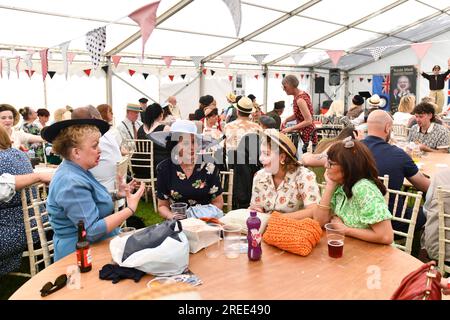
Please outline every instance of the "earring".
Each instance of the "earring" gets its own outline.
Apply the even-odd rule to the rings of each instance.
[[[279,162],[283,165],[286,163],[283,161]]]

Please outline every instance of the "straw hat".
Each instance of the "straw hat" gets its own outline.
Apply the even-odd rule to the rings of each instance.
[[[267,129],[262,132],[263,134],[264,135],[268,137],[281,148],[296,162],[300,164],[301,164],[296,157],[297,149],[294,144],[287,136],[275,129]]]
[[[253,108],[254,106],[252,101],[247,97],[243,97],[238,101],[237,105],[237,109],[241,112],[250,114],[251,113],[254,111]]]
[[[128,103],[126,108],[128,108],[125,110],[130,111],[141,112],[142,110],[141,106],[138,104]]]
[[[237,96],[233,93],[231,92],[227,94],[226,97],[227,99],[233,103],[235,103],[236,97]]]
[[[379,95],[375,94],[371,96],[368,100],[369,105],[373,107],[380,107],[381,103],[381,99],[380,99]]]

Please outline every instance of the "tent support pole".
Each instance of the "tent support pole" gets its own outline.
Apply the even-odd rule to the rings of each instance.
[[[112,106],[113,101],[112,100],[112,76],[111,61],[111,57],[108,56],[107,59],[107,67],[108,67],[106,75],[106,100],[108,105]]]
[[[44,105],[47,110],[48,108],[47,92],[47,90],[46,79],[44,79],[43,83],[43,87],[44,101]]]
[[[205,79],[203,73],[204,65],[203,61],[200,65],[199,75],[200,79],[199,88],[199,98],[204,95],[204,81]]]
[[[268,68],[267,64],[265,65],[264,66],[264,70],[263,72],[267,75],[264,77],[264,81],[263,98],[263,112],[266,113],[267,113],[268,94],[268,85],[269,77]]]
[[[349,76],[348,72],[345,72],[344,75],[344,110],[344,114],[347,110],[348,112],[348,98],[350,94],[349,91]]]

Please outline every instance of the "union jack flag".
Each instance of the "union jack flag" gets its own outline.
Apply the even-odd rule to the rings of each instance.
[[[448,83],[448,91],[447,95],[448,95],[447,103],[449,106],[450,102],[450,73],[446,78],[445,80],[449,80]]]
[[[383,75],[382,86],[382,93],[388,95],[390,90],[390,75],[385,75],[384,77]]]

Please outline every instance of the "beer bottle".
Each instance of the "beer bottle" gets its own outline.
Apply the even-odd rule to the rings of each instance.
[[[84,223],[81,219],[78,223],[78,241],[76,244],[77,263],[82,273],[90,271],[92,268],[92,260],[89,243],[86,238],[86,231],[84,225]]]

